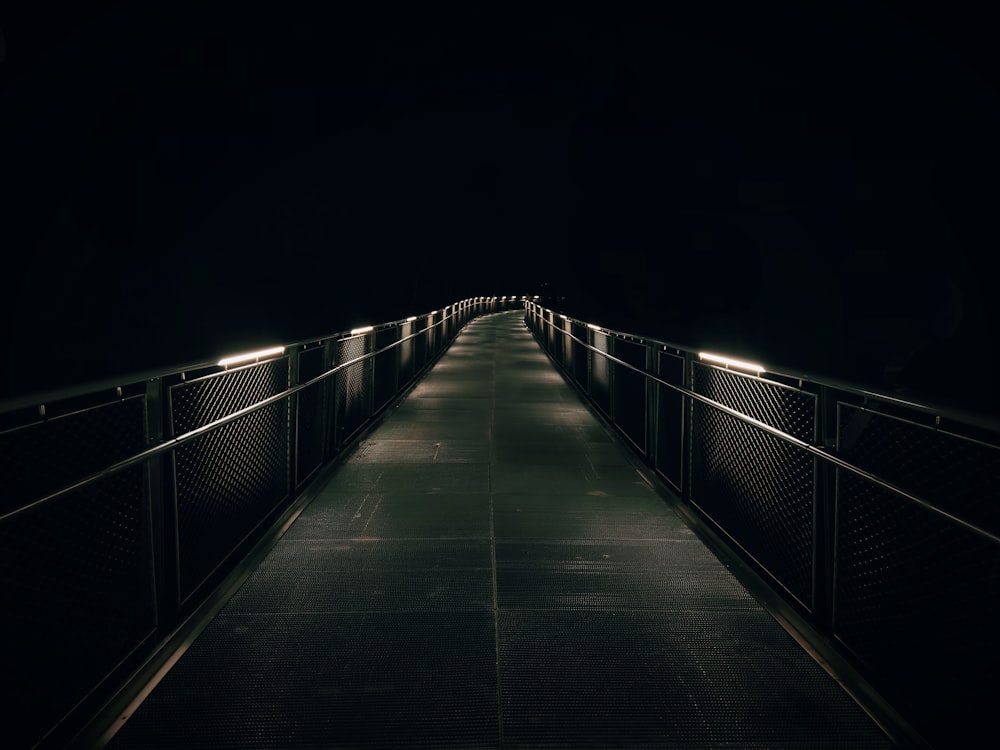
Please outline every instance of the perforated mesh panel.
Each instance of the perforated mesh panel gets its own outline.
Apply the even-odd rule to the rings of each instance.
[[[414,343],[413,339],[406,339],[414,333],[414,322],[409,322],[403,324],[400,328],[400,338],[401,342],[398,348],[399,353],[398,358],[399,378],[398,383],[401,386],[408,382],[413,378],[415,371],[415,360]]]
[[[145,486],[145,468],[138,465],[0,522],[0,686],[3,690],[5,715],[19,719],[4,723],[3,735],[6,748],[30,747],[60,720],[153,632],[155,625],[149,507]]]
[[[853,464],[947,511],[996,534],[1000,534],[1000,505],[997,489],[1000,485],[1000,449],[956,435],[889,415],[881,414],[846,404],[838,404],[839,423],[838,448],[840,455]]]
[[[681,491],[683,487],[682,468],[683,464],[684,416],[684,398],[682,394],[668,387],[657,384],[656,467],[658,471],[676,490]],[[661,379],[678,386],[683,386],[684,358],[661,350],[658,354],[658,373]]]
[[[993,715],[995,692],[982,687],[1000,668],[995,642],[1000,626],[1000,545],[865,479],[843,470],[837,472],[837,532],[833,627],[836,637],[864,662],[873,682],[924,731],[930,740],[943,746],[974,746],[985,717]],[[955,515],[997,532],[998,449],[898,418],[840,404],[839,446],[843,458]]]
[[[180,587],[181,600],[186,600],[233,551],[288,495],[287,403],[280,400],[181,446],[175,451]],[[179,385],[171,389],[175,433],[185,432],[281,392],[287,388],[287,364],[284,359]]]
[[[347,442],[371,415],[371,380],[372,366],[371,359],[366,359],[346,367],[336,375],[336,397],[337,415],[336,424],[338,449]],[[369,336],[359,336],[338,341],[338,363],[346,362],[362,356],[370,351]]]
[[[328,379],[300,391],[298,395],[296,427],[297,431],[296,486],[300,486],[321,466],[324,455],[324,445],[329,381]],[[299,359],[300,382],[307,382],[321,375],[325,369],[324,364],[325,351],[322,347],[301,352]]]
[[[397,361],[399,353],[397,348],[393,348],[374,357],[374,409],[377,411],[387,404],[395,395],[398,374]],[[399,340],[399,328],[393,327],[375,332],[375,350],[380,350]]]
[[[579,323],[573,322],[570,325],[574,338],[572,344],[572,351],[573,377],[580,388],[586,392],[588,388],[590,352],[582,342],[587,342],[589,329]]]
[[[413,324],[415,330],[418,334],[413,340],[413,353],[414,373],[423,368],[427,361],[428,357],[427,352],[428,348],[428,344],[427,340],[428,334],[425,328],[426,324],[426,320],[419,320]]]
[[[855,475],[838,471],[838,523],[833,633],[863,662],[870,680],[937,747],[973,747],[980,743],[977,737],[994,712],[996,691],[990,686],[1000,667],[1000,660],[995,645],[1000,626],[1000,546],[936,514]]]
[[[614,398],[613,407],[615,423],[643,456],[646,452],[646,380],[643,375],[622,365],[615,364],[613,382]],[[645,370],[646,358],[646,349],[644,345],[622,339],[615,338],[613,342],[614,354],[616,358],[620,359],[641,370]]]
[[[589,365],[589,388],[588,393],[593,402],[601,412],[610,417],[611,413],[611,365],[608,359],[592,350],[587,350]],[[591,345],[600,352],[608,353],[610,349],[610,340],[608,335],[602,332],[592,331]]]
[[[721,411],[696,401],[692,413],[692,438],[691,497],[694,502],[806,608],[813,608],[813,536],[816,463],[809,453]],[[813,436],[815,405],[813,395],[717,369],[696,364],[693,375],[693,387],[696,392],[803,439]]]
[[[140,452],[145,446],[146,434],[143,396],[123,400],[0,433],[0,472],[4,490],[0,496],[0,513],[13,510]]]

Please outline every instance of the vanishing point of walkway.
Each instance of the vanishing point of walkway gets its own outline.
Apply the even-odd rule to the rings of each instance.
[[[667,499],[641,479],[626,449],[593,415],[548,361],[516,311],[475,318],[417,386],[310,492],[312,500],[260,564],[108,743],[107,748],[495,748],[563,747],[754,748],[886,748],[894,746],[870,718],[771,616],[685,524]]]

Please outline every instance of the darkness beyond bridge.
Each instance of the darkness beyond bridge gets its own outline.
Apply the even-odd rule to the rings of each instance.
[[[839,681],[781,623],[749,588],[738,564],[714,553],[658,484],[552,366],[524,324],[523,310],[477,317],[462,330],[446,353],[402,401],[308,492],[312,499],[267,554],[254,561],[240,587],[140,701],[127,707],[102,738],[114,750],[159,748],[440,747],[686,747],[889,748],[896,744]]]

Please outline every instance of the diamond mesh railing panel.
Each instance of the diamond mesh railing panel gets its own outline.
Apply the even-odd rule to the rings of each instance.
[[[296,463],[295,467],[296,487],[302,486],[320,467],[324,459],[327,404],[330,380],[326,379],[299,391],[297,399],[296,439]],[[307,382],[320,376],[325,370],[325,348],[314,348],[301,353],[299,357],[300,382]]]
[[[401,342],[398,347],[398,384],[401,388],[415,376],[415,346],[414,339],[407,338],[414,334],[414,322],[408,322],[401,325],[400,330],[400,338]]]
[[[876,684],[934,740],[966,747],[975,744],[974,731],[994,709],[975,676],[995,673],[1000,666],[994,643],[1000,620],[1000,543],[911,500],[852,473],[839,469],[836,496],[837,530],[833,633],[861,661]],[[1000,480],[1000,448],[908,420],[843,403],[838,404],[838,448],[840,457],[946,513],[996,535],[1000,530],[1000,504],[996,495]]]
[[[560,320],[563,332],[559,337],[562,342],[561,362],[566,371],[571,373],[574,372],[574,342],[572,338],[572,324],[569,320],[564,321]]]
[[[811,443],[815,441],[817,428],[817,404],[815,395],[780,384],[741,374],[698,362],[693,362],[692,383],[695,391],[745,415],[803,441]]]
[[[187,600],[232,553],[288,496],[288,403],[283,400],[252,412],[235,421],[180,446],[175,452],[176,491],[179,561],[179,592],[181,601]],[[287,361],[274,361],[177,385],[171,389],[175,434],[181,434],[282,392],[287,388]]]
[[[347,366],[336,375],[337,447],[342,447],[371,416],[372,378],[372,365],[370,357]],[[338,363],[347,362],[362,356],[370,351],[369,337],[359,336],[338,341]]]
[[[0,496],[0,513],[12,511],[82,479],[140,452],[146,445],[145,399],[139,395],[119,401],[16,428],[0,433],[0,474],[3,478],[3,492]]]
[[[572,334],[575,338],[572,343],[572,372],[574,380],[584,392],[588,392],[589,386],[589,372],[590,352],[583,342],[588,341],[589,328],[579,323],[571,322]]]
[[[599,352],[610,353],[610,338],[606,333],[598,331],[592,331],[591,345],[595,348],[587,350],[589,375],[589,386],[588,393],[592,401],[604,415],[610,418],[611,414],[611,362]]]
[[[807,610],[814,609],[814,530],[817,467],[815,458],[805,450],[700,401],[694,401],[692,415],[691,494],[692,501]],[[693,375],[694,391],[804,440],[815,432],[815,396],[783,386],[696,364]]]
[[[107,476],[0,522],[0,686],[3,690],[6,715],[18,721],[4,721],[4,746],[13,748],[32,747],[75,708],[81,697],[89,694],[156,630],[150,514],[145,466],[137,465]]]
[[[989,686],[1000,665],[995,643],[1000,624],[1000,545],[893,492],[842,469],[838,473],[836,564],[833,627],[834,636],[859,659],[870,681],[936,747],[974,747],[985,723],[994,712],[996,691]]]
[[[373,407],[376,412],[381,409],[395,397],[398,375],[398,367],[397,362],[399,354],[398,349],[394,347],[374,356],[374,382]],[[398,341],[399,337],[399,330],[396,326],[375,331],[375,349],[380,350]]]
[[[646,376],[616,362],[613,366],[613,407],[614,423],[633,444],[640,454],[645,456],[647,448],[646,429],[647,402],[646,397]],[[613,340],[613,353],[615,357],[642,371],[646,369],[646,348],[643,344],[617,338]]]
[[[679,493],[683,488],[684,440],[685,419],[684,396],[677,391],[661,384],[657,384],[657,421],[655,430],[656,440],[656,469]],[[678,386],[683,386],[685,358],[665,351],[659,351],[657,355],[657,373],[661,379]]]
[[[842,458],[892,484],[995,534],[1000,535],[1000,448],[904,419],[841,403],[838,407],[838,452]]]

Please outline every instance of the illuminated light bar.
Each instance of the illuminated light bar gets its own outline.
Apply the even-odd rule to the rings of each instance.
[[[224,357],[217,362],[218,366],[227,367],[231,365],[256,360],[267,357],[275,356],[284,353],[285,347],[279,346],[241,354]]]
[[[406,318],[406,322],[412,322],[417,320],[417,317],[415,316],[410,316]]]
[[[602,330],[600,326],[590,323],[586,325],[591,329],[596,331],[600,331]]]
[[[560,314],[559,317],[563,320],[568,320],[568,317],[564,314]]]
[[[351,328],[350,335],[357,335],[373,331],[375,326],[370,325],[361,327],[352,329]]]
[[[537,300],[541,297],[538,295],[534,295],[534,299]]]
[[[709,353],[700,352],[698,358],[728,367],[749,371],[758,374],[765,371],[765,368],[758,364],[747,362]]]

